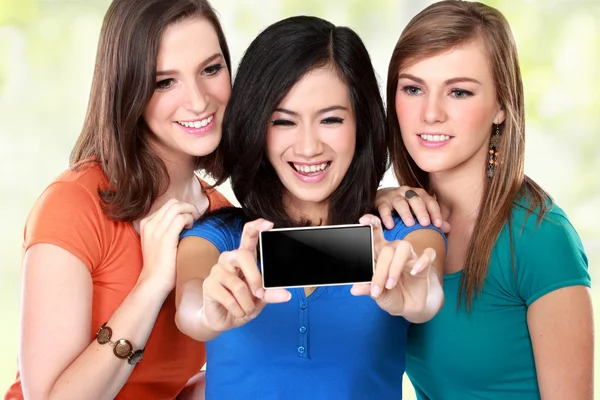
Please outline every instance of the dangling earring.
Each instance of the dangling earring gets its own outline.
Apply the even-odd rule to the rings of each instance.
[[[498,150],[500,138],[500,128],[499,124],[495,124],[495,131],[492,135],[490,142],[490,146],[488,159],[487,174],[488,178],[493,178],[496,169],[498,165],[498,157],[499,153]]]

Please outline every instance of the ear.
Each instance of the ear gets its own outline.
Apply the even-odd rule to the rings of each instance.
[[[505,120],[506,118],[506,114],[504,109],[503,108],[499,108],[494,118],[494,124],[498,125],[502,124]]]

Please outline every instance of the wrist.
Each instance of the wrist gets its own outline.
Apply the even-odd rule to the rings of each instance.
[[[199,317],[199,333],[202,337],[202,341],[206,342],[211,340],[215,338],[225,331],[223,330],[214,329],[214,328],[210,326],[206,317],[204,306],[198,311]]]
[[[149,279],[140,277],[131,292],[131,294],[143,300],[154,301],[160,300],[161,304],[163,302],[173,289],[172,287],[167,287],[164,283]]]

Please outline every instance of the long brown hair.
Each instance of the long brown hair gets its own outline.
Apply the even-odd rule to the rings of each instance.
[[[90,97],[82,131],[71,153],[70,163],[73,170],[88,162],[97,162],[101,167],[108,181],[108,187],[98,189],[106,215],[114,220],[133,221],[147,214],[153,203],[169,186],[169,177],[164,163],[151,149],[148,141],[147,128],[142,117],[145,108],[155,89],[156,61],[161,34],[166,27],[184,19],[200,16],[207,19],[214,27],[230,76],[231,70],[229,50],[219,21],[209,2],[205,0],[114,0],[109,7],[104,19],[100,35]],[[209,174],[221,164],[214,153],[197,159],[197,167],[206,169]]]
[[[500,139],[497,149],[500,155],[501,164],[497,166],[494,176],[487,181],[475,226],[466,255],[459,297],[465,296],[468,310],[471,306],[474,295],[482,289],[487,272],[492,250],[505,223],[511,224],[510,216],[519,199],[527,197],[529,210],[535,210],[540,220],[549,206],[549,195],[524,174],[525,124],[523,87],[515,42],[507,20],[498,10],[478,2],[466,2],[454,0],[448,0],[432,4],[413,18],[403,31],[394,50],[389,66],[387,92],[388,138],[394,170],[401,185],[425,188],[432,191],[428,173],[419,168],[409,154],[402,141],[395,105],[399,71],[407,65],[442,53],[477,39],[482,40],[488,52],[496,89],[498,102],[506,114],[506,119],[500,126]]]

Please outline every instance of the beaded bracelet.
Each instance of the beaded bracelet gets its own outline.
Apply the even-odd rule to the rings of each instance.
[[[112,328],[106,326],[106,321],[98,330],[96,334],[96,339],[98,343],[102,345],[108,343],[113,347],[113,352],[115,356],[121,359],[127,359],[130,365],[134,365],[140,362],[144,355],[144,349],[133,351],[133,347],[129,341],[125,339],[121,339],[115,342],[111,342],[112,332]]]

